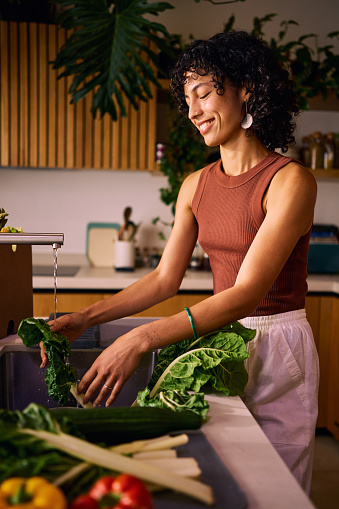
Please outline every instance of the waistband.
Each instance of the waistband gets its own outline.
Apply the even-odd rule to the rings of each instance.
[[[285,325],[294,323],[299,322],[307,322],[306,313],[306,309],[298,309],[300,310],[291,311],[273,315],[259,316],[247,317],[239,320],[245,327],[255,329],[266,329],[275,326],[284,324]]]

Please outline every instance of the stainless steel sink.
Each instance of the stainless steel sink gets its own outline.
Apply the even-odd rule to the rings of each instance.
[[[53,277],[54,273],[54,267],[51,265],[33,265],[32,271],[32,275],[35,276]],[[57,277],[74,277],[80,269],[80,266],[61,266],[63,265],[57,267]]]
[[[60,406],[49,398],[44,380],[45,370],[40,368],[40,352],[38,348],[27,348],[21,344],[4,346],[0,351],[0,408],[15,410],[20,410],[26,407],[29,403],[34,402],[50,408]],[[71,349],[70,363],[78,370],[79,379],[81,378],[104,348],[118,337],[135,327],[153,319],[126,318],[100,326],[99,348],[85,349]],[[143,356],[137,369],[126,383],[113,406],[130,406],[135,399],[138,392],[146,386],[154,369],[157,358],[157,352],[153,351]],[[75,399],[70,395],[67,406],[76,406]]]

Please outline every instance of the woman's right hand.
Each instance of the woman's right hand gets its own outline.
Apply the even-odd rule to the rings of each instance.
[[[54,320],[49,321],[48,324],[52,332],[58,332],[64,335],[69,339],[71,343],[75,341],[88,327],[87,322],[85,315],[79,312],[72,313],[60,316]],[[44,347],[43,342],[40,342],[40,351],[42,362],[40,367],[44,367],[49,363],[48,358]]]

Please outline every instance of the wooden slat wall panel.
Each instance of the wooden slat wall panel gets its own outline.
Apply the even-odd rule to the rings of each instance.
[[[29,26],[29,37],[28,42],[30,50],[29,53],[29,92],[28,90],[29,98],[29,111],[28,115],[29,135],[29,149],[27,166],[36,167],[39,165],[38,154],[38,129],[39,123],[38,119],[39,103],[38,76],[38,25],[32,22]]]
[[[0,21],[0,166],[42,167],[55,168],[77,168],[151,170],[155,168],[156,122],[156,87],[152,84],[153,99],[147,102],[140,101],[140,106],[137,112],[125,98],[128,118],[120,118],[115,123],[107,114],[101,119],[98,113],[95,120],[90,112],[91,102],[91,95],[74,105],[70,104],[71,96],[67,93],[73,79],[69,78],[56,79],[62,70],[55,71],[48,61],[53,61],[66,40],[67,35],[65,30],[52,25]]]
[[[9,65],[8,50],[9,46],[8,41],[8,25],[4,23],[0,23],[0,101],[0,165],[8,166],[10,161],[9,146],[9,105],[8,101],[9,93]]]
[[[19,164],[19,107],[19,87],[18,64],[18,25],[13,23],[9,33],[9,43],[11,49],[9,59],[9,96],[7,99],[9,106],[9,144],[10,160],[12,164],[17,165]]]
[[[40,167],[47,167],[47,154],[48,132],[47,118],[48,76],[48,55],[47,51],[48,47],[47,33],[47,25],[39,24],[38,29],[38,95],[38,163]]]
[[[66,102],[67,98],[66,83],[66,79],[57,80],[57,75],[55,72],[56,92],[56,137],[56,167],[65,167],[66,133]],[[56,30],[55,51],[55,55],[58,53],[66,39],[64,30]],[[60,69],[58,74],[61,74]]]
[[[57,167],[57,114],[58,110],[57,93],[57,80],[56,74],[51,65],[47,63],[48,79],[48,86],[46,87],[48,91],[47,102],[47,151],[47,167]],[[57,52],[57,40],[56,36],[57,28],[55,25],[50,25],[48,32],[48,62],[52,61],[55,59]]]
[[[29,61],[28,56],[28,29],[27,25],[23,25],[19,32],[19,53],[20,57],[19,62],[19,97],[20,101],[19,108],[19,163],[20,166],[27,166],[28,162],[28,109],[29,105],[28,100],[28,65]]]

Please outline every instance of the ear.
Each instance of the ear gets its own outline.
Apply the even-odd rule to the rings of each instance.
[[[244,100],[248,101],[254,89],[254,84],[249,82],[246,82],[243,88],[245,92],[244,99]]]
[[[250,97],[250,93],[247,88],[246,86],[245,86],[238,89],[239,97],[242,103],[243,102],[248,101],[249,97]]]

